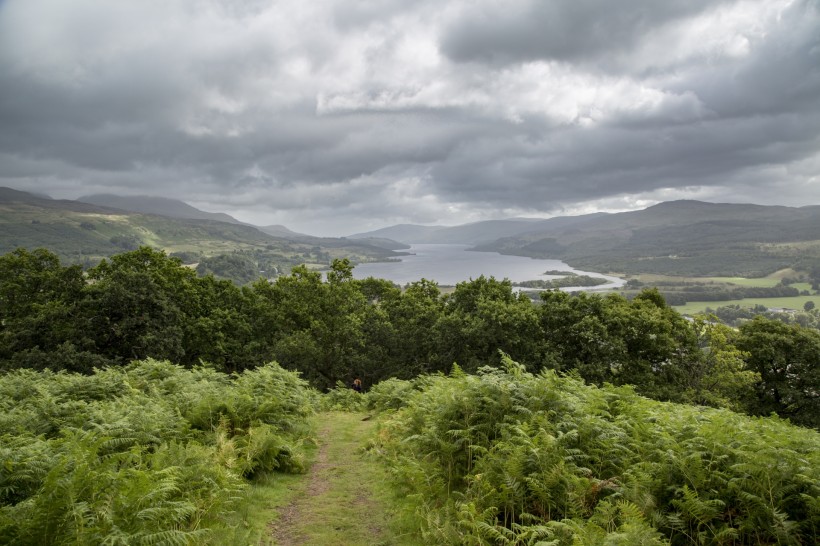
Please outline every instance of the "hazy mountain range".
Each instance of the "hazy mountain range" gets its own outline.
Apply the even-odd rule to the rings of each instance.
[[[222,254],[239,253],[258,264],[275,265],[278,271],[287,271],[289,266],[302,263],[328,264],[334,257],[349,257],[355,261],[382,260],[396,256],[389,247],[406,247],[400,243],[336,238],[320,238],[292,232],[283,226],[254,226],[242,223],[226,214],[203,212],[181,201],[151,197],[122,197],[106,195],[87,196],[79,200],[58,200],[8,188],[0,188],[0,253],[8,252],[18,247],[31,248],[46,247],[67,261],[89,264],[109,255],[147,245],[178,254],[188,262]]]
[[[604,272],[709,275],[760,275],[788,267],[797,267],[805,270],[820,266],[820,206],[793,207],[738,204],[719,204],[694,201],[671,201],[637,211],[611,214],[599,213],[569,217],[558,217],[544,220],[520,219],[482,222],[450,227],[401,225],[352,236],[357,237],[383,236],[409,243],[455,243],[471,245],[479,250],[534,257],[562,259],[575,267]]]
[[[134,212],[166,216],[175,218],[211,220],[235,224],[252,225],[238,220],[227,214],[206,212],[196,208],[180,200],[149,196],[119,196],[111,194],[95,194],[81,197],[77,201],[113,208]],[[267,226],[252,226],[270,235],[286,237],[292,236],[303,237],[311,237],[294,232],[281,225],[269,225]]]
[[[409,224],[396,225],[369,232],[352,235],[348,238],[382,237],[412,244],[460,244],[475,245],[487,243],[508,237],[513,237],[531,233],[537,233],[551,227],[569,226],[584,222],[589,219],[605,215],[604,212],[582,216],[558,217],[550,219],[512,218],[514,219],[484,221],[454,226],[428,226]]]
[[[545,219],[516,218],[450,226],[397,225],[344,238],[322,238],[296,233],[283,226],[251,226],[223,213],[207,213],[178,200],[146,196],[89,195],[76,201],[60,200],[0,187],[0,251],[6,252],[18,247],[47,246],[65,257],[89,256],[102,257],[142,243],[174,251],[211,255],[223,252],[265,252],[290,263],[303,261],[325,263],[331,258],[348,255],[357,261],[379,260],[397,256],[394,252],[415,243],[465,244],[480,250],[535,257],[561,259],[575,267],[604,272],[710,275],[760,275],[783,267],[797,267],[806,270],[820,266],[820,206],[793,207],[677,201],[662,203],[643,210],[611,214],[601,213]]]

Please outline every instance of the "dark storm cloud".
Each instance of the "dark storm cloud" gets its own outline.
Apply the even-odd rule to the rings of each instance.
[[[627,207],[673,196],[803,204],[820,201],[816,168],[820,163],[820,16],[816,2],[805,0],[619,2],[616,7],[603,0],[538,2],[326,1],[150,0],[125,4],[93,0],[14,0],[0,4],[0,184],[72,197],[95,192],[153,194],[184,199],[211,210],[222,210],[260,224],[280,223],[309,232],[342,233],[399,222],[462,222],[503,215],[540,214],[616,204]]]
[[[632,47],[648,33],[659,26],[695,14],[721,3],[711,0],[627,0],[614,3],[610,0],[514,0],[507,2],[487,3],[465,6],[464,15],[446,28],[441,50],[450,58],[458,62],[478,61],[501,62],[505,63],[538,60],[574,61],[597,58]]]
[[[757,168],[794,162],[818,153],[820,145],[820,28],[816,4],[796,2],[780,13],[779,23],[764,36],[751,39],[749,54],[731,63],[681,64],[688,77],[653,83],[671,95],[655,105],[620,111],[592,128],[573,123],[545,133],[549,137],[534,143],[519,138],[520,145],[510,148],[503,137],[496,143],[485,143],[479,154],[466,154],[439,165],[434,173],[452,199],[483,199],[485,203],[514,200],[520,208],[537,200],[545,210],[553,203],[563,204],[622,194],[649,192],[670,187],[730,185],[740,183]],[[516,13],[486,34],[476,20],[460,21],[458,30],[444,41],[444,50],[459,60],[555,58],[567,59],[601,54],[593,40],[575,49],[573,39],[553,43],[552,38],[530,41],[527,32],[555,15],[547,10],[567,8],[572,15],[556,19],[565,23],[590,14],[562,3],[538,4]],[[667,10],[640,18],[616,17],[600,27],[610,34],[610,48],[637,47],[646,20],[662,20],[687,11],[682,9]],[[820,198],[820,189],[812,185],[813,192],[805,196],[810,204]],[[521,34],[506,33],[506,23],[521,29]],[[502,187],[493,182],[501,178],[507,182]],[[541,30],[550,35],[549,23]],[[503,197],[508,188],[512,197]],[[576,31],[587,25],[576,24]]]

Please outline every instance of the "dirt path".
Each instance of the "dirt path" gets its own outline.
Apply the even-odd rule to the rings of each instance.
[[[279,511],[281,517],[270,525],[271,535],[276,544],[283,546],[310,545],[360,545],[364,546],[414,544],[409,540],[403,540],[392,531],[390,505],[385,492],[383,470],[362,452],[362,448],[372,432],[374,423],[361,414],[334,412],[318,416],[320,445],[316,458],[295,499]]]

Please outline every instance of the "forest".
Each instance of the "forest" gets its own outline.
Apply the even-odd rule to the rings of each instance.
[[[0,257],[0,365],[4,369],[63,370],[82,373],[148,358],[170,361],[188,367],[204,364],[224,373],[242,372],[274,360],[288,370],[298,370],[312,386],[323,391],[359,376],[367,387],[388,378],[410,379],[422,373],[449,372],[455,362],[468,373],[500,362],[502,352],[534,373],[545,369],[575,374],[592,385],[633,385],[639,394],[659,400],[727,407],[754,415],[777,414],[803,426],[819,427],[820,331],[757,316],[736,330],[705,318],[689,321],[672,309],[655,289],[646,289],[630,300],[616,294],[544,292],[537,303],[514,292],[508,281],[482,277],[458,284],[452,292],[444,295],[435,282],[422,279],[402,289],[383,279],[353,279],[351,262],[336,259],[326,277],[301,265],[273,282],[263,279],[242,287],[210,276],[202,277],[163,252],[144,247],[116,255],[85,271],[76,265],[64,266],[50,251],[20,249]]]
[[[310,414],[323,407],[362,408],[385,416],[373,452],[393,468],[397,488],[415,503],[419,527],[430,542],[446,544],[813,544],[820,528],[818,459],[820,331],[757,316],[734,329],[705,316],[689,321],[670,307],[656,289],[645,289],[633,297],[544,291],[539,302],[514,292],[509,281],[478,277],[444,295],[435,282],[422,280],[401,288],[381,279],[354,280],[349,260],[335,260],[327,275],[301,266],[273,281],[262,279],[242,287],[197,272],[159,250],[144,247],[110,257],[86,272],[43,249],[19,249],[0,257],[0,437],[0,544],[208,544],[248,482],[271,470],[301,472]],[[345,387],[356,376],[365,382],[364,396]]]

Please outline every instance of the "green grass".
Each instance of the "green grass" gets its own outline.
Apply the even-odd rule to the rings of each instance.
[[[712,283],[727,284],[745,287],[774,287],[781,281],[781,277],[774,275],[766,277],[753,278],[712,276],[708,277],[686,276],[675,276],[644,274],[631,276],[649,285],[659,282],[700,283]],[[792,285],[800,290],[810,289],[809,283],[796,283]]]
[[[634,277],[650,286],[655,282],[706,283],[715,283],[730,286],[767,288],[776,286],[784,276],[793,276],[798,274],[790,269],[777,272],[767,277],[755,278],[714,276],[710,277],[697,277],[687,276],[677,277],[661,275],[635,275]],[[714,309],[721,306],[738,305],[742,307],[753,307],[757,305],[763,305],[767,307],[778,307],[802,310],[806,301],[813,301],[820,305],[820,295],[803,296],[768,298],[747,298],[736,300],[706,301],[702,302],[696,301],[683,305],[673,306],[679,313],[691,315],[704,312],[707,307]],[[814,292],[809,283],[803,282],[790,285],[800,291]],[[668,289],[672,287],[665,286],[661,289]]]
[[[310,472],[300,476],[273,476],[253,488],[248,495],[247,503],[233,524],[235,531],[232,536],[220,537],[220,544],[256,545],[295,544],[354,546],[403,545],[411,546],[424,544],[414,534],[410,518],[402,519],[402,503],[393,496],[387,471],[379,461],[366,452],[365,448],[375,433],[376,422],[365,418],[362,413],[328,412],[315,417],[320,445],[313,453]]]
[[[702,282],[712,282],[732,284],[734,285],[746,287],[775,287],[780,281],[780,279],[766,277],[762,278],[727,277],[705,277],[701,278],[694,278]]]
[[[252,546],[272,546],[276,544],[271,535],[271,522],[279,518],[279,510],[304,491],[305,476],[301,475],[275,473],[261,477],[245,492],[238,508],[224,522],[226,528],[217,530],[214,534],[212,543],[220,545]]]
[[[711,302],[692,302],[679,306],[674,306],[674,309],[683,314],[694,314],[704,312],[707,306],[713,309],[719,307],[733,305],[739,305],[742,307],[753,307],[756,305],[763,305],[767,307],[775,307],[788,308],[802,311],[805,302],[810,301],[820,304],[820,295],[811,295],[809,296],[804,296],[773,298],[747,298],[739,300],[709,301]]]

